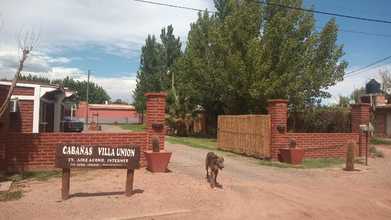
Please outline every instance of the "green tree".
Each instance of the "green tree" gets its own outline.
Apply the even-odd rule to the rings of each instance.
[[[51,80],[48,78],[40,76],[29,74],[27,75],[20,75],[19,78],[20,81],[29,81],[42,83],[46,84],[50,84]]]
[[[350,96],[351,100],[355,100],[353,101],[357,104],[358,103],[360,103],[360,98],[361,96],[366,94],[366,92],[365,87],[359,87],[361,88],[354,89],[351,95]]]
[[[177,59],[182,54],[181,49],[181,44],[180,39],[173,34],[174,29],[170,24],[168,27],[162,29],[160,37],[161,43],[157,41],[155,36],[149,35],[146,40],[141,52],[140,65],[137,75],[137,81],[136,88],[133,92],[134,102],[137,111],[142,112],[145,110],[145,99],[144,94],[148,92],[154,92],[167,91],[172,88],[172,83],[173,74],[171,70]]]
[[[339,99],[339,101],[338,106],[341,107],[348,108],[350,105],[350,103],[352,99],[352,97],[346,96],[341,96],[340,94]]]
[[[81,101],[86,101],[86,95],[87,85],[89,88],[89,103],[100,104],[102,104],[111,99],[109,95],[107,93],[102,87],[95,83],[90,81],[89,84],[87,81],[83,80],[84,81],[74,80],[73,78],[67,77],[62,80],[56,81],[58,84],[62,84],[63,86],[75,91],[77,91],[77,93]]]
[[[388,70],[383,70],[379,73],[381,77],[382,89],[389,104],[389,100],[391,100],[391,95],[388,91],[391,87],[391,72]]]
[[[211,17],[207,11],[199,14],[198,20],[192,24],[188,37],[187,46],[183,57],[178,64],[178,78],[182,78],[185,84],[178,93],[187,93],[194,106],[201,106],[207,113],[211,121],[207,124],[214,126],[218,114],[241,114],[266,112],[267,100],[271,98],[289,98],[292,110],[302,109],[306,106],[318,103],[321,98],[329,97],[326,89],[342,79],[347,63],[340,58],[344,55],[341,45],[337,45],[337,26],[334,19],[330,20],[319,33],[315,29],[315,21],[312,13],[284,8],[270,5],[265,6],[256,1],[244,0],[239,3],[235,0],[216,0],[215,4],[218,12]],[[302,0],[285,0],[281,1],[270,0],[274,2],[301,8]]]
[[[27,75],[21,75],[19,80],[23,80],[43,83],[48,84],[58,84],[77,92],[78,97],[82,101],[86,101],[86,94],[87,84],[89,87],[89,103],[100,104],[104,103],[105,101],[109,101],[111,98],[103,88],[97,84],[92,82],[87,83],[87,81],[81,81],[72,79],[74,78],[67,77],[63,79],[51,80],[48,78],[29,74]]]
[[[137,73],[136,88],[133,93],[134,100],[134,104],[137,111],[142,112],[146,109],[145,103],[146,99],[145,100],[144,94],[148,92],[157,92],[162,91],[163,87],[163,75],[162,73],[163,69],[162,50],[162,46],[156,40],[155,36],[149,35],[146,40],[145,44],[142,48],[141,52],[140,65],[139,69]]]
[[[119,104],[128,105],[128,103],[127,102],[122,100],[123,99],[116,99],[116,100],[111,103],[114,104]]]

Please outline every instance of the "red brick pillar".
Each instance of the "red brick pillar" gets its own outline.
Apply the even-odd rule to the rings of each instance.
[[[368,125],[370,121],[370,104],[366,103],[362,103],[358,104],[352,104],[351,107],[351,117],[352,117],[351,121],[352,133],[359,133],[359,156],[364,156],[365,154],[365,149],[368,145],[368,141],[366,133],[361,131],[360,129],[360,125],[364,125],[362,124]]]
[[[287,130],[288,107],[288,100],[282,99],[273,99],[268,101],[268,112],[271,117],[271,156],[273,160],[277,160],[280,147],[281,148],[286,148],[288,144],[288,138],[286,134]]]
[[[152,150],[152,139],[155,135],[159,137],[160,145],[160,149],[164,149],[165,127],[165,113],[166,97],[166,93],[146,93],[145,95],[147,99],[146,104],[146,123],[148,135],[148,150]]]

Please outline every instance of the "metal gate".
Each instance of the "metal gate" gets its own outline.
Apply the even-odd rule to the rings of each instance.
[[[220,149],[229,151],[259,158],[271,158],[271,152],[270,144],[271,140],[271,122],[270,115],[224,115],[218,117],[218,132],[217,136],[218,148]]]

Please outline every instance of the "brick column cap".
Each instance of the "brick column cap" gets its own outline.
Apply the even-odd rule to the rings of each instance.
[[[356,104],[350,104],[351,107],[368,107],[371,105],[368,103],[360,103]]]
[[[288,103],[288,100],[286,99],[270,99],[269,98],[268,103]]]
[[[167,93],[163,92],[152,92],[148,93],[143,94],[147,97],[166,97],[167,95]]]

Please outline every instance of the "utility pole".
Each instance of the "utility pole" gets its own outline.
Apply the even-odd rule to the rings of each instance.
[[[90,70],[88,70],[87,86],[86,91],[86,125],[88,130],[88,126],[89,120],[88,120],[89,100],[89,86],[90,74]]]

